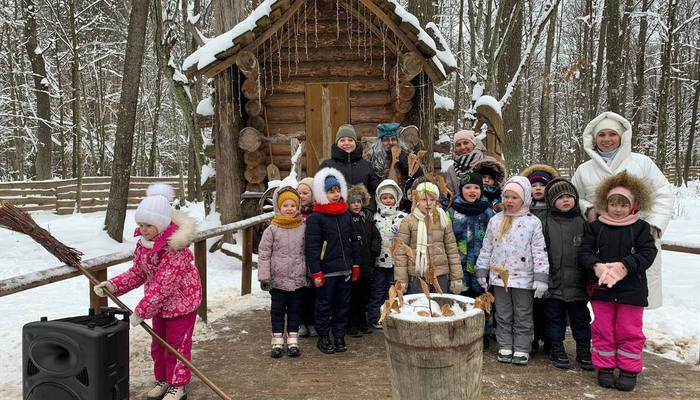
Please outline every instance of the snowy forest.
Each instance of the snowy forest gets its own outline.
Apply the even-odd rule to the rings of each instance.
[[[110,176],[126,162],[133,176],[187,176],[190,196],[200,196],[202,166],[211,163],[203,149],[210,133],[199,126],[208,117],[196,114],[201,101],[209,96],[212,89],[205,79],[187,80],[182,70],[183,60],[203,42],[229,30],[248,15],[262,0],[137,0],[122,2],[83,0],[2,0],[0,43],[0,181],[37,180],[91,176]],[[700,90],[700,3],[695,0],[396,0],[424,25],[436,23],[457,59],[457,72],[435,88],[437,94],[453,99],[455,111],[452,120],[438,123],[436,137],[472,125],[474,102],[482,95],[492,95],[501,103],[506,135],[503,152],[511,172],[536,161],[572,172],[586,154],[580,149],[582,128],[601,111],[611,110],[624,116],[633,123],[634,150],[652,157],[660,168],[682,170],[699,163],[695,141]],[[136,101],[135,114],[128,111]]]

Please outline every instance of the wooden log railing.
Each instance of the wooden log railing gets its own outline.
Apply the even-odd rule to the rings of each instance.
[[[211,238],[238,231],[242,231],[242,260],[241,295],[250,294],[253,264],[252,260],[253,238],[253,227],[272,219],[275,213],[269,212],[244,220],[200,231],[196,235],[194,245],[195,264],[199,272],[203,291],[203,300],[197,312],[206,323],[207,321],[207,255],[206,240]],[[0,281],[0,297],[9,295],[82,275],[76,268],[66,265],[56,267],[10,278]],[[82,266],[99,281],[107,280],[107,268],[133,260],[133,252],[125,251],[101,256],[82,261]],[[96,310],[107,305],[107,298],[98,297],[92,290],[93,284],[89,283],[90,307]]]

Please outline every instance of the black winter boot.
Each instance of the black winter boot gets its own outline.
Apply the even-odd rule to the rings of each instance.
[[[591,358],[590,342],[582,341],[578,341],[576,347],[576,361],[581,369],[587,371],[593,371],[594,369]]]
[[[329,336],[327,335],[319,335],[318,337],[317,344],[317,348],[322,352],[326,354],[334,354],[335,352],[335,348],[331,342]]]
[[[562,369],[570,369],[570,362],[567,354],[566,354],[563,342],[551,342],[551,351],[550,356],[553,366]]]
[[[615,387],[614,369],[603,368],[598,371],[598,384],[603,387],[610,388]]]
[[[621,369],[618,377],[615,382],[615,386],[618,390],[625,391],[632,391],[636,385],[637,379],[637,373],[632,372]]]
[[[345,352],[347,349],[344,339],[344,337],[338,337],[334,338],[334,346],[335,352]]]

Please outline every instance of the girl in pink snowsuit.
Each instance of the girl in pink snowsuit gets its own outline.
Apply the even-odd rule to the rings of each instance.
[[[192,335],[196,320],[197,310],[202,300],[202,290],[198,270],[193,264],[193,253],[188,249],[196,234],[196,224],[189,216],[172,210],[170,203],[173,195],[173,188],[165,184],[152,184],[147,191],[147,195],[137,208],[135,219],[139,226],[135,232],[135,236],[141,236],[134,252],[133,266],[125,272],[96,286],[94,290],[100,296],[107,296],[103,291],[108,290],[119,296],[145,284],[144,296],[139,302],[130,318],[132,326],[138,325],[146,319],[152,319],[153,330],[169,344],[187,359],[191,360]],[[156,383],[153,389],[147,393],[148,398],[157,398],[165,400],[178,400],[186,397],[184,386],[190,382],[192,372],[174,356],[153,339],[151,347]]]

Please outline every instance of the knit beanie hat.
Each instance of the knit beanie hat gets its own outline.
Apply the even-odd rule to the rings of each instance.
[[[399,123],[392,122],[394,123],[385,123],[377,125],[377,135],[379,139],[386,137],[398,136]]]
[[[456,144],[458,141],[466,139],[474,145],[476,145],[476,140],[474,131],[470,130],[461,130],[457,132],[456,132],[454,136],[454,143]]]
[[[506,191],[511,191],[515,193],[523,202],[526,202],[525,192],[523,187],[518,183],[514,181],[509,181],[505,186],[503,189],[504,196]]]
[[[309,189],[312,189],[313,187],[313,177],[308,177],[304,178],[298,182],[297,187],[297,189],[299,185],[303,184],[309,187]]]
[[[557,179],[548,184],[546,188],[546,202],[549,207],[553,207],[555,202],[561,197],[565,195],[571,196],[575,199],[578,199],[578,195],[576,189],[570,181],[563,179]]]
[[[440,194],[439,188],[434,184],[430,182],[423,182],[417,186],[416,190],[418,193],[418,195],[422,195],[426,193],[431,193],[435,198],[439,198]]]
[[[336,186],[340,188],[341,187],[340,183],[336,177],[332,175],[329,175],[325,178],[324,183],[324,190],[326,193],[330,191],[332,187]]]
[[[618,120],[608,117],[606,117],[597,123],[594,129],[593,128],[593,133],[594,137],[602,130],[606,129],[610,129],[615,131],[619,135],[621,135],[624,129],[622,125]]]
[[[381,195],[387,193],[391,194],[397,202],[399,199],[399,194],[396,186],[392,185],[383,185],[377,189],[377,198],[381,198]]]
[[[469,171],[463,175],[460,180],[460,191],[459,195],[461,195],[463,187],[468,184],[474,184],[478,185],[481,192],[483,193],[484,188],[483,187],[483,181],[482,176],[478,173],[471,171]]]
[[[553,178],[552,175],[547,172],[539,170],[535,171],[527,176],[527,177],[531,184],[537,183],[541,183],[546,186]]]
[[[280,209],[283,203],[287,200],[293,200],[297,209],[299,208],[300,204],[300,198],[298,194],[295,190],[290,187],[285,187],[287,188],[282,189],[278,195],[277,200],[277,208]]]
[[[165,231],[171,223],[172,209],[170,202],[174,196],[174,191],[171,185],[160,183],[154,183],[149,186],[146,192],[146,196],[138,206],[134,216],[136,222],[152,225],[157,228],[159,233]]]
[[[337,133],[335,137],[335,141],[336,145],[337,143],[340,139],[344,137],[348,137],[352,139],[356,142],[357,142],[357,136],[354,127],[350,124],[344,124],[339,127]]]

